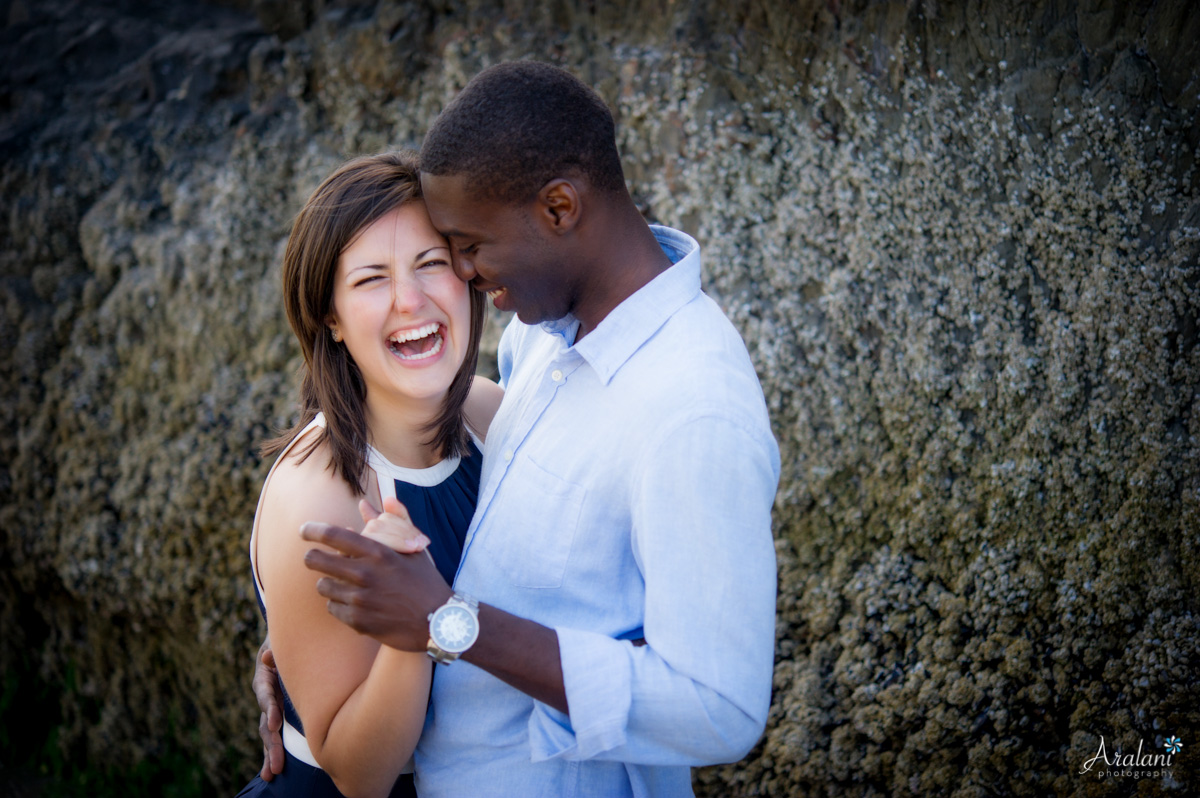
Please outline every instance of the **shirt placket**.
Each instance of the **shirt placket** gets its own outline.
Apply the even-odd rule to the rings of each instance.
[[[531,378],[539,380],[538,389],[523,408],[516,422],[494,451],[500,461],[495,467],[499,472],[489,480],[485,495],[480,496],[479,505],[483,514],[479,523],[465,541],[463,552],[459,567],[461,573],[473,543],[487,523],[487,513],[493,498],[507,478],[511,466],[533,427],[546,411],[559,393],[566,385],[570,376],[583,362],[581,356],[572,348],[567,348],[557,354]]]

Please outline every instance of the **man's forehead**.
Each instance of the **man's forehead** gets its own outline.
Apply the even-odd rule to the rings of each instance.
[[[517,209],[500,201],[482,198],[472,188],[467,174],[448,175],[422,175],[422,188],[430,218],[439,232],[448,238],[475,238],[489,231],[490,235],[510,225],[512,221],[511,214]]]
[[[462,174],[437,175],[422,173],[420,177],[423,192],[427,199],[431,197],[438,201],[454,200],[466,193],[466,176]]]

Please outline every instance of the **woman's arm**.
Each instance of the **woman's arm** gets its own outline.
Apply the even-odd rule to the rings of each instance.
[[[471,388],[463,409],[464,414],[467,424],[482,440],[486,439],[487,431],[504,395],[503,389],[490,379],[476,375],[473,379]]]
[[[344,482],[326,468],[328,458],[320,448],[301,464],[292,458],[279,465],[268,484],[259,523],[257,561],[265,595],[271,643],[279,673],[303,721],[305,737],[317,761],[346,796],[387,795],[412,752],[424,723],[432,666],[423,654],[396,651],[355,632],[333,618],[315,587],[316,576],[303,565],[304,556],[312,545],[299,537],[299,526],[315,517],[360,531],[363,526],[357,499]]]

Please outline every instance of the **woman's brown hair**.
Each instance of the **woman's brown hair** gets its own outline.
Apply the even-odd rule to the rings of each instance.
[[[325,414],[325,428],[312,443],[299,452],[301,462],[322,442],[330,446],[331,466],[359,495],[365,493],[368,438],[365,408],[366,388],[361,374],[344,344],[333,341],[327,322],[331,314],[334,281],[340,256],[365,228],[398,207],[422,198],[416,154],[403,151],[356,158],[342,165],[319,185],[297,216],[285,251],[283,265],[283,297],[288,320],[302,348],[304,367],[300,393],[301,415],[296,425],[262,447],[263,456],[276,455],[307,426],[319,411]],[[466,355],[447,392],[442,412],[427,426],[431,445],[444,457],[467,454],[469,448],[463,410],[476,366],[485,307],[485,297],[470,286],[470,334]]]

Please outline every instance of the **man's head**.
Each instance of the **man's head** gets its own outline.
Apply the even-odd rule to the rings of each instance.
[[[598,266],[597,241],[610,233],[603,221],[607,208],[630,203],[617,151],[612,113],[594,91],[562,68],[535,62],[511,62],[490,68],[477,75],[437,118],[426,137],[421,154],[422,185],[432,222],[450,240],[456,271],[482,291],[489,292],[500,310],[515,310],[526,324],[556,319],[571,313],[587,315],[587,309],[603,302],[605,274]],[[581,225],[586,205],[589,222]]]
[[[574,175],[584,177],[595,190],[624,192],[625,182],[615,140],[615,127],[611,113],[602,99],[587,85],[563,69],[545,63],[522,61],[496,65],[478,74],[440,114],[426,136],[420,155],[422,173],[438,176],[463,175],[474,198],[512,204],[529,202],[550,179]]]

